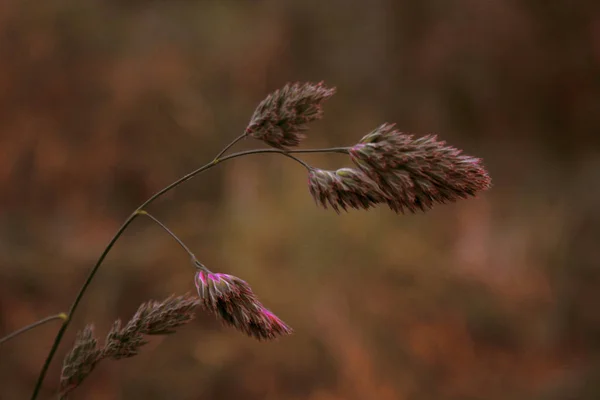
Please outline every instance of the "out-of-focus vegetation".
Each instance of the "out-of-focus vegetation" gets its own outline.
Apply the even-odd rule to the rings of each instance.
[[[155,339],[137,358],[102,364],[76,393],[85,399],[441,399],[595,399],[600,397],[600,246],[600,1],[482,0],[436,1],[386,0],[362,1],[153,1],[1,0],[0,5],[0,332],[7,333],[46,315],[66,311],[84,277],[122,220],[154,191],[213,157],[223,145],[242,131],[258,101],[288,81],[321,81],[338,88],[338,94],[325,105],[325,119],[314,125],[304,146],[350,145],[383,121],[396,122],[402,130],[421,134],[434,133],[470,154],[483,157],[496,186],[478,199],[439,207],[426,214],[398,216],[385,209],[336,215],[316,207],[309,196],[303,169],[280,155],[265,155],[232,161],[188,183],[152,206],[152,212],[178,233],[210,269],[237,275],[248,281],[266,305],[296,329],[296,334],[273,343],[258,343],[200,313],[198,320],[173,336]],[[118,244],[93,283],[46,379],[44,397],[57,387],[62,358],[83,323],[94,322],[101,337],[115,318],[127,319],[145,300],[193,290],[193,267],[175,243],[148,220],[139,219]],[[59,325],[55,322],[19,337],[0,348],[0,399],[28,397]],[[347,164],[344,156],[309,156],[307,161],[326,168]],[[245,141],[242,148],[261,145]]]

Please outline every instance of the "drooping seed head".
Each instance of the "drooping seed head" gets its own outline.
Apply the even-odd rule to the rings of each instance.
[[[349,150],[350,157],[359,168],[375,181],[387,197],[387,205],[396,212],[402,212],[406,209],[413,212],[419,209],[425,211],[431,208],[437,203],[445,203],[472,196],[491,187],[491,180],[480,159],[464,155],[462,151],[450,146],[431,135],[418,138],[399,132],[390,124],[384,124],[362,138],[360,142]]]
[[[250,336],[260,340],[273,339],[280,336],[292,333],[292,329],[262,305],[248,284],[239,278],[228,274],[213,273],[203,269],[199,269],[195,276],[195,283],[204,308],[218,317],[222,322],[235,328]]]
[[[335,88],[326,88],[322,82],[317,84],[307,83],[301,83],[287,84],[282,88],[268,95],[257,107],[246,130],[246,134],[264,142],[273,147],[281,149],[297,146],[305,136],[303,132],[307,129],[307,124],[315,120],[321,119],[323,114],[322,103],[335,94]]]

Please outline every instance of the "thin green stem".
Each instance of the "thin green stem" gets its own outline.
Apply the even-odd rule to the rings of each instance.
[[[52,346],[39,375],[31,399],[35,400],[39,393],[49,366],[70,323],[75,312],[87,289],[104,260],[116,242],[141,211],[164,194],[197,175],[215,166],[224,161],[252,154],[275,153],[279,153],[285,155],[295,153],[347,153],[349,148],[341,147],[336,148],[297,150],[291,150],[287,151],[276,149],[259,149],[243,151],[231,154],[222,158],[216,158],[212,161],[193,171],[185,175],[157,192],[137,208],[125,221],[109,242],[96,263],[90,271],[84,283],[80,289],[64,321],[55,338]],[[235,143],[242,139],[242,135],[231,142]],[[224,149],[230,148],[233,144],[229,143]]]
[[[9,340],[19,335],[39,326],[51,321],[60,319],[61,320],[66,320],[68,315],[64,313],[60,313],[55,315],[49,316],[30,324],[15,331],[6,336],[0,338],[0,345]]]
[[[193,253],[175,233],[174,233],[165,225],[159,220],[152,215],[147,212],[143,210],[141,210],[137,213],[148,217],[152,220],[171,236],[188,254],[192,259],[192,261],[196,259],[194,254]]]

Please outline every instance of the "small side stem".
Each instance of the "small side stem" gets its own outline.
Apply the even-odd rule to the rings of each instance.
[[[280,153],[283,155],[294,160],[302,165],[309,171],[313,168],[305,162],[299,158],[292,155],[286,152],[282,152],[284,153]]]
[[[152,220],[171,236],[188,254],[194,261],[196,258],[192,251],[186,246],[182,240],[165,225],[159,220],[149,213],[143,210],[139,210],[138,214],[146,216]]]
[[[247,136],[244,132],[243,134],[239,136],[236,138],[225,147],[215,157],[213,162],[218,162],[221,156],[225,153],[232,147]]]
[[[0,345],[9,340],[19,335],[39,326],[51,321],[59,319],[63,321],[67,319],[67,315],[64,313],[60,313],[55,315],[49,316],[30,324],[15,331],[4,337],[0,338]]]

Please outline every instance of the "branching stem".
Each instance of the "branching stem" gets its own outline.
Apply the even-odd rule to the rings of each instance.
[[[171,236],[188,254],[193,260],[197,259],[193,253],[178,236],[174,233],[165,225],[159,220],[152,215],[147,212],[143,210],[138,210],[138,214],[146,216],[152,220]]]
[[[60,313],[55,315],[49,316],[30,324],[15,331],[6,336],[0,338],[0,345],[9,340],[15,337],[32,329],[42,325],[48,322],[59,319],[63,321],[67,319],[67,315],[64,313]]]
[[[348,154],[348,148],[344,147],[338,147],[322,149],[292,150],[266,149],[257,149],[238,152],[220,158],[225,152],[238,142],[245,137],[245,134],[236,138],[221,151],[212,161],[180,178],[157,192],[148,199],[135,210],[124,222],[112,238],[89,273],[70,308],[68,313],[55,338],[53,344],[45,361],[36,383],[31,399],[35,400],[40,392],[43,382],[50,364],[58,348],[75,312],[83,297],[88,287],[111,249],[127,228],[149,205],[164,194],[197,175],[227,160],[253,154],[276,153],[282,154],[298,162],[308,169],[312,168],[300,159],[290,155],[292,154],[325,153],[337,153]]]

